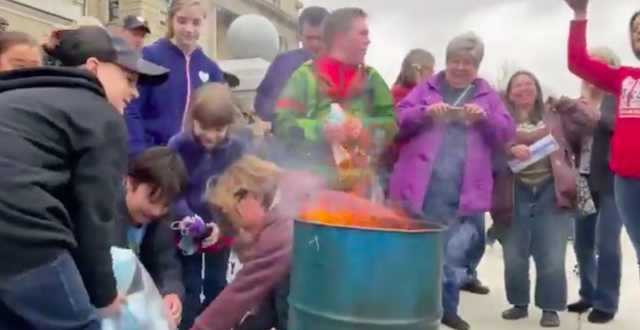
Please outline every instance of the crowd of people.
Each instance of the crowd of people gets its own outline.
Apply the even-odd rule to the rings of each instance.
[[[293,220],[319,189],[340,190],[401,208],[444,227],[441,324],[457,330],[471,329],[458,310],[461,290],[482,295],[491,294],[476,272],[485,250],[485,213],[490,212],[493,222],[491,234],[503,247],[505,299],[511,307],[501,314],[506,321],[528,317],[531,300],[529,259],[533,258],[536,269],[533,305],[542,310],[541,327],[560,327],[560,312],[589,313],[589,323],[609,323],[618,311],[621,280],[621,232],[624,225],[637,253],[640,249],[640,224],[633,196],[640,193],[640,160],[634,140],[640,128],[640,68],[622,66],[616,54],[607,47],[586,48],[587,0],[564,0],[576,15],[569,25],[568,69],[582,81],[581,94],[568,97],[545,97],[534,72],[517,71],[502,91],[477,75],[485,55],[484,42],[471,31],[452,38],[444,51],[444,69],[436,72],[436,57],[424,48],[408,51],[392,89],[365,59],[370,41],[366,12],[359,8],[308,7],[301,12],[298,25],[301,48],[277,55],[257,90],[255,102],[256,122],[271,131],[258,134],[242,116],[232,93],[239,77],[226,73],[196,45],[208,14],[199,0],[175,0],[168,13],[166,36],[143,47],[151,28],[143,17],[133,15],[107,25],[90,16],[54,29],[42,44],[25,32],[11,30],[9,21],[0,18],[0,169],[0,260],[0,329],[101,329],[100,319],[120,314],[126,305],[125,293],[117,292],[110,252],[112,245],[134,250],[160,290],[168,314],[180,330],[287,330],[289,281],[293,244]],[[580,278],[580,300],[568,305],[565,256],[572,225]],[[640,15],[635,13],[629,24],[631,46],[640,59]],[[244,265],[233,281],[226,283],[231,251]],[[535,160],[531,146],[551,140],[555,148]],[[513,164],[529,162],[516,170]]]

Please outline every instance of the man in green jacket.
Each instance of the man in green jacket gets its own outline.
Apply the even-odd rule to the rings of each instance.
[[[327,52],[318,58],[305,63],[293,73],[276,105],[275,128],[274,133],[290,152],[295,153],[297,166],[306,168],[324,176],[334,188],[353,190],[360,193],[369,188],[361,184],[367,180],[369,186],[372,171],[376,171],[376,157],[395,134],[397,130],[394,114],[392,95],[388,86],[376,70],[363,63],[370,40],[365,11],[358,8],[341,8],[331,13],[325,22],[323,37]],[[345,116],[344,120],[336,121],[332,119],[334,109],[341,109]],[[336,146],[344,149],[348,155],[341,159],[336,159]]]

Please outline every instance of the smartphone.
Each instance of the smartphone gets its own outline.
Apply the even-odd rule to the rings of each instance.
[[[464,118],[464,114],[463,107],[454,106],[450,106],[447,110],[447,112],[446,116],[449,120],[458,121],[462,121]]]

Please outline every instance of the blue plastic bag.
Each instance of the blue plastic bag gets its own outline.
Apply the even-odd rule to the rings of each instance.
[[[102,320],[102,330],[174,330],[177,328],[172,325],[171,318],[165,307],[162,297],[149,274],[140,262],[132,250],[112,247],[111,252],[113,263],[113,269],[117,284],[117,288],[119,292],[127,295],[127,302],[120,314],[114,317],[108,318]]]

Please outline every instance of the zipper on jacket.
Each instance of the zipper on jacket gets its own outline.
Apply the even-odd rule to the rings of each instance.
[[[187,91],[185,105],[183,113],[182,121],[182,125],[181,125],[184,131],[184,125],[186,116],[190,103],[191,86],[190,75],[190,56],[188,55],[184,55],[185,57],[186,73]]]

